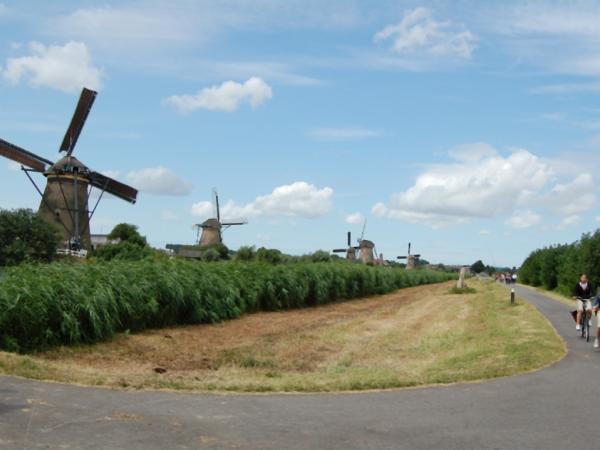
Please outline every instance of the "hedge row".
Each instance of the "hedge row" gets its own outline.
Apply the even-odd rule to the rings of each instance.
[[[279,310],[317,305],[339,300],[389,292],[400,288],[450,279],[454,275],[440,272],[414,271],[341,263],[304,263],[285,265],[234,262],[208,263],[173,260],[144,260],[134,261],[19,266],[8,270],[0,283],[0,349],[24,352],[45,349],[52,346],[91,343],[110,338],[117,331],[154,328],[177,324],[211,323],[239,317],[243,313],[261,310]]]

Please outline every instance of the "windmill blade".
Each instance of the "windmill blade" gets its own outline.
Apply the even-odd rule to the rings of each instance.
[[[421,255],[419,254],[415,254],[417,255],[411,255],[416,259],[420,258]]]
[[[240,218],[242,219],[232,220],[226,220],[222,222],[218,222],[222,224],[220,225],[226,226],[239,225],[243,225],[248,224],[248,220],[244,218]]]
[[[348,250],[346,249],[335,249],[331,251],[334,253],[344,253]]]
[[[95,91],[84,88],[83,89],[70,124],[65,135],[59,151],[68,153],[66,155],[71,155],[93,104],[97,94]]]
[[[409,241],[408,246],[408,251],[407,255],[410,255],[411,253],[411,244]]]
[[[113,195],[131,203],[135,203],[138,191],[135,189],[129,186],[97,172],[90,172],[89,176],[91,185],[97,188],[110,193]]]
[[[361,236],[359,240],[359,242],[363,240],[366,227],[367,221],[365,218],[362,230]]]
[[[347,233],[347,244],[349,248],[351,245],[351,233],[349,230]]]
[[[0,155],[36,170],[44,171],[47,164],[52,166],[53,162],[46,159],[17,146],[2,139],[0,139]]]
[[[407,256],[397,256],[397,259],[407,259]]]
[[[213,202],[214,212],[216,216],[218,222],[220,222],[220,207],[219,203],[218,194],[215,187],[214,189],[213,187]]]

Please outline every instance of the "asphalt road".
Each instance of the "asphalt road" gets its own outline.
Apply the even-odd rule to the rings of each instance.
[[[516,293],[536,305],[549,319],[566,341],[570,352],[561,362],[539,372],[485,382],[373,393],[326,395],[202,395],[161,392],[130,392],[29,381],[10,377],[0,377],[0,449],[176,449],[199,448],[224,449],[440,449],[556,449],[599,448],[600,431],[600,354],[577,337],[566,306],[519,286]]]

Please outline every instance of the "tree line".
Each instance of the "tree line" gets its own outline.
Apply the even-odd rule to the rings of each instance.
[[[577,241],[570,244],[554,245],[535,250],[527,257],[519,270],[519,280],[523,283],[533,286],[542,287],[548,290],[556,290],[565,295],[570,295],[573,287],[582,273],[586,273],[593,284],[597,286],[600,282],[600,229],[592,233],[586,233]]]

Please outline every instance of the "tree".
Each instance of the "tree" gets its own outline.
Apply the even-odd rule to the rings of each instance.
[[[125,223],[120,223],[114,227],[108,236],[108,240],[118,240],[118,242],[105,245],[100,247],[94,251],[94,256],[100,259],[107,260],[140,260],[152,256],[154,252],[148,245],[145,237],[140,234],[136,225]]]
[[[124,223],[120,223],[114,227],[108,236],[108,239],[113,240],[119,240],[122,242],[130,242],[142,246],[146,246],[147,244],[146,238],[140,234],[138,230],[138,226],[132,224]]]
[[[256,252],[256,258],[258,261],[265,262],[273,264],[278,264],[283,262],[284,258],[282,252],[276,249],[268,249],[264,247],[260,247]]]
[[[476,273],[480,273],[485,271],[485,267],[484,263],[480,260],[479,260],[472,264],[470,268],[471,272]]]
[[[16,265],[26,261],[50,261],[54,258],[60,239],[59,230],[52,224],[44,220],[30,209],[19,209],[11,211],[0,209],[0,266]]]

